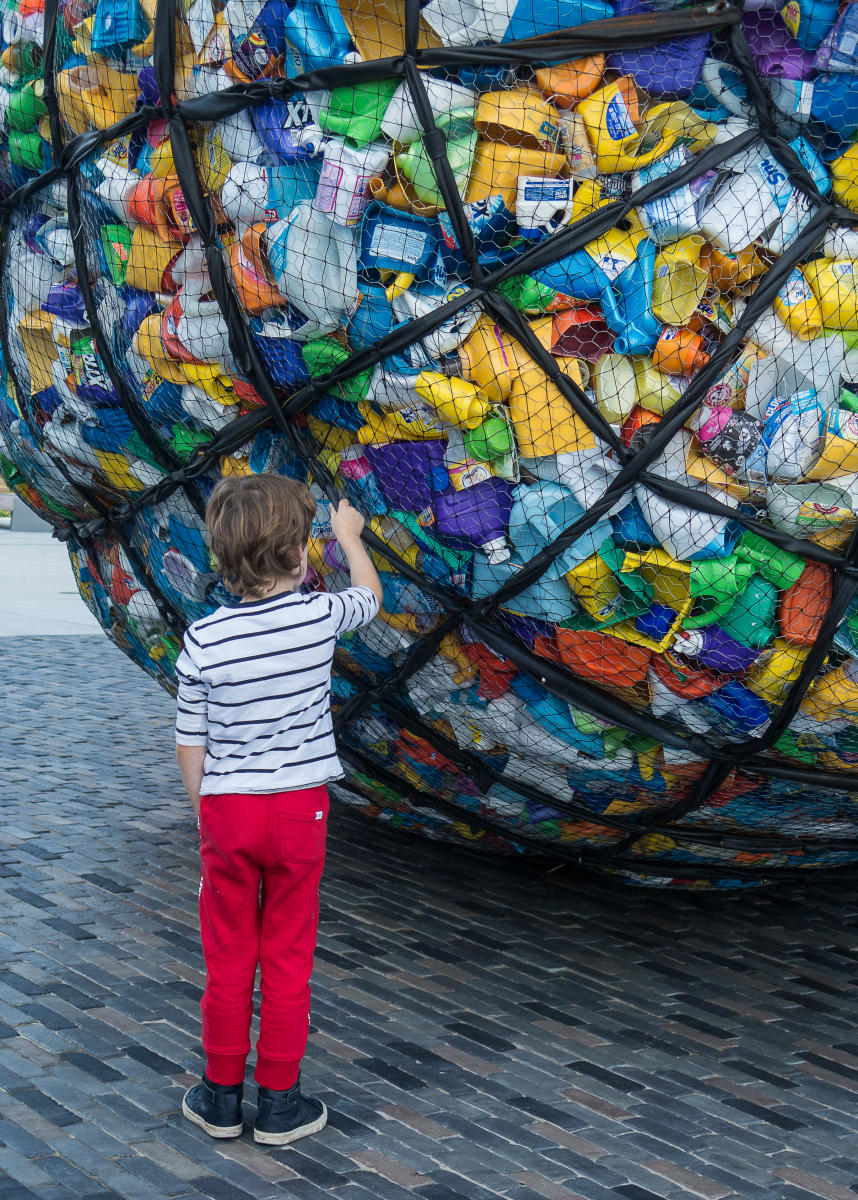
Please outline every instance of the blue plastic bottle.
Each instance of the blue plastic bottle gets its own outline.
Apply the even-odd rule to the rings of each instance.
[[[99,0],[93,20],[91,41],[92,53],[111,59],[121,59],[128,49],[145,41],[149,33],[150,28],[137,0]]]
[[[290,55],[286,56],[287,70],[292,78],[296,74],[343,64],[347,55],[354,50],[349,32],[335,0],[296,0],[290,11],[286,12],[283,21],[285,36],[301,57],[300,71],[290,69],[299,66],[290,62]]]
[[[509,519],[509,536],[519,556],[526,562],[552,541],[583,514],[584,509],[569,489],[558,483],[542,481],[529,485],[523,484],[516,488],[513,507]],[[546,574],[555,578],[571,570],[593,554],[612,532],[610,521],[604,517],[565,550],[547,569]]]
[[[544,575],[538,581],[503,603],[502,609],[544,622],[560,622],[570,618],[575,608],[572,591],[563,578],[549,578]],[[523,558],[514,553],[507,562],[491,564],[486,555],[478,551],[473,558],[472,595],[475,600],[491,596],[499,586],[515,576],[524,564]],[[521,636],[525,636],[527,631],[522,629]]]
[[[613,5],[605,0],[519,0],[502,40],[507,42],[574,27],[590,21],[606,19],[614,15]]]
[[[829,33],[838,14],[840,0],[789,0],[780,11],[785,24],[796,40],[804,49],[811,50],[816,49]]]
[[[608,326],[615,335],[615,352],[622,354],[642,354],[652,352],[663,327],[651,311],[651,297],[655,271],[656,245],[645,237],[639,242],[635,259],[612,280],[586,249],[580,249],[554,263],[533,272],[533,276],[541,283],[575,299],[600,302]]]

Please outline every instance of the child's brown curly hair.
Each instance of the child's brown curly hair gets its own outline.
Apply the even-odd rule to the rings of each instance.
[[[206,524],[210,537],[211,550],[225,585],[229,590],[244,597],[258,597],[271,588],[278,577],[290,575],[299,569],[304,548],[307,544],[316,510],[316,502],[308,487],[303,483],[283,476],[266,474],[224,478],[213,489],[206,508]]]

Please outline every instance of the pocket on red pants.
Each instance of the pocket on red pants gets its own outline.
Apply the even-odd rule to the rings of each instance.
[[[285,861],[293,863],[313,863],[324,859],[326,838],[327,814],[322,810],[304,814],[280,813],[280,830],[281,852]]]

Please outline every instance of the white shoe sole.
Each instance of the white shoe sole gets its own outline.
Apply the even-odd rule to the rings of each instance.
[[[259,1144],[280,1146],[289,1144],[302,1138],[321,1131],[326,1126],[328,1113],[327,1108],[323,1102],[321,1115],[313,1122],[295,1129],[280,1133],[254,1130],[254,1141]]]
[[[233,1126],[217,1126],[208,1122],[189,1107],[185,1098],[183,1098],[182,1107],[183,1115],[190,1121],[201,1128],[211,1137],[223,1139],[239,1137],[243,1131],[243,1123]]]

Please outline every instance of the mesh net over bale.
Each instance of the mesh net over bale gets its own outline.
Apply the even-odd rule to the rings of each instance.
[[[848,875],[858,863],[858,229],[858,2],[674,6],[658,0],[382,0],[6,0],[2,33],[2,370],[0,473],[65,539],[82,595],[112,640],[169,689],[184,626],[229,599],[210,562],[201,515],[220,476],[275,471],[309,481],[319,501],[307,587],[338,590],[348,578],[327,520],[327,500],[344,494],[368,516],[366,539],[385,582],[382,617],[341,641],[335,657],[334,718],[348,775],[339,793],[368,814],[398,826],[495,850],[587,863],[640,883],[745,886],[823,868]]]

